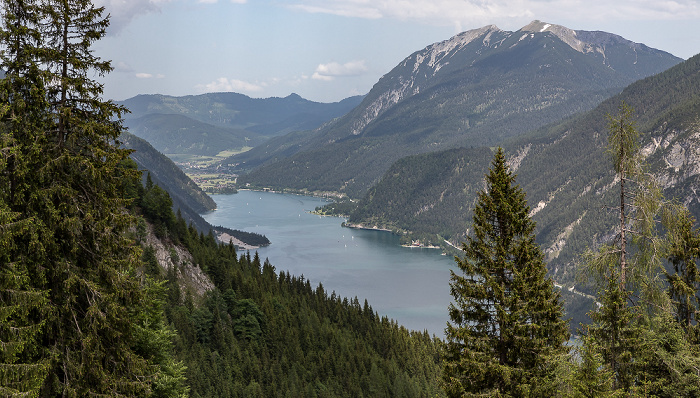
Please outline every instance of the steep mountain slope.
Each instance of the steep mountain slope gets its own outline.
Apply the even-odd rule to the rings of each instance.
[[[635,80],[664,70],[682,60],[667,53],[649,48],[608,33],[578,31],[536,21],[516,32],[509,32],[490,26],[466,32],[412,54],[379,81],[359,106],[347,115],[323,128],[312,140],[295,147],[297,153],[284,160],[259,168],[242,178],[244,182],[259,186],[344,192],[353,197],[361,197],[396,160],[404,156],[455,147],[491,145],[591,108]],[[235,156],[229,163],[237,163]]]
[[[168,158],[159,152],[146,141],[130,133],[124,133],[119,137],[124,147],[135,150],[130,156],[137,164],[140,170],[150,173],[153,182],[169,192],[175,209],[179,208],[188,222],[194,222],[199,230],[208,231],[209,226],[198,214],[216,209],[216,204],[212,198],[201,190],[183,171]]]
[[[177,97],[162,95],[140,95],[126,100],[120,103],[128,108],[132,113],[125,115],[126,124],[130,126],[130,121],[151,114],[164,114],[181,115],[205,123],[221,127],[244,129],[261,136],[270,137],[278,136],[294,131],[313,129],[334,118],[342,116],[360,103],[362,96],[352,97],[336,103],[318,103],[304,99],[295,94],[282,98],[255,99],[238,93],[211,93],[201,95]]]
[[[271,244],[265,236],[256,233],[230,229],[224,227],[211,225],[199,214],[216,209],[216,204],[212,198],[201,190],[184,172],[167,157],[159,152],[146,141],[125,131],[120,137],[122,146],[133,150],[130,156],[144,174],[144,180],[147,172],[151,175],[152,182],[167,191],[172,202],[172,210],[179,213],[187,225],[192,225],[199,232],[207,234],[211,231],[220,237],[225,233],[223,241],[228,242],[232,239],[237,246],[245,248],[255,248]]]
[[[165,321],[173,330],[163,338],[175,339],[175,356],[180,366],[186,367],[187,384],[193,397],[370,397],[445,397],[439,381],[441,372],[440,341],[426,332],[411,331],[373,310],[367,301],[341,297],[325,290],[321,283],[313,287],[308,279],[278,270],[268,260],[262,261],[257,254],[239,252],[231,246],[218,244],[212,236],[177,224],[165,232],[169,239],[160,239],[149,233],[144,240],[144,271],[161,284]]]
[[[607,143],[607,114],[617,114],[617,108],[623,101],[635,109],[636,126],[642,133],[644,151],[651,170],[663,182],[666,196],[676,198],[689,207],[696,217],[700,217],[700,205],[697,194],[700,190],[700,54],[662,73],[636,82],[617,95],[605,101],[591,111],[558,125],[542,129],[506,142],[505,146],[518,176],[516,181],[525,189],[537,227],[538,240],[545,250],[550,267],[558,281],[574,284],[572,264],[586,247],[591,247],[611,237],[616,220],[602,208],[614,205],[619,194],[609,156],[605,151]],[[483,188],[483,175],[487,171],[492,154],[490,148],[477,148],[469,150],[446,151],[402,159],[387,172],[380,183],[369,191],[348,222],[384,226],[414,233],[437,244],[445,237],[455,244],[463,240],[471,221],[471,210],[475,199],[474,192]],[[421,170],[431,170],[421,178]],[[417,223],[417,218],[426,222]]]

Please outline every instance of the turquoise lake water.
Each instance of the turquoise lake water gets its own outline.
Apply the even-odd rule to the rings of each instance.
[[[447,308],[452,298],[449,292],[450,269],[457,270],[453,257],[442,256],[440,250],[400,247],[398,237],[388,232],[350,229],[341,227],[343,219],[335,217],[323,217],[308,213],[327,201],[317,198],[297,195],[250,191],[241,191],[233,195],[214,195],[218,209],[203,216],[212,224],[266,235],[273,244],[257,250],[262,260],[268,258],[278,271],[285,270],[297,276],[303,275],[315,287],[321,282],[329,295],[333,290],[341,297],[358,298],[361,304],[366,300],[381,317],[385,315],[412,330],[426,330],[439,337],[444,337],[444,330],[448,317]]]

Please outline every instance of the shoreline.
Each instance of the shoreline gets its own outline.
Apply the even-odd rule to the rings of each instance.
[[[409,248],[429,249],[441,249],[443,248],[439,246],[427,245],[429,246],[423,245],[416,245],[410,244],[412,245],[401,245],[402,247]]]
[[[341,224],[343,225],[341,226],[352,229],[366,230],[375,231],[381,231],[394,233],[394,231],[390,230],[391,229],[379,228],[379,227],[375,225],[374,227],[368,227],[361,224],[353,224],[345,222]]]
[[[288,194],[302,196],[307,196],[311,197],[327,199],[335,201],[347,197],[347,195],[334,192],[312,191],[293,190],[289,189],[277,190],[270,188],[255,188],[247,187],[245,188],[239,188],[236,190],[241,191],[266,192],[282,194]]]
[[[255,250],[261,248],[258,246],[250,245],[244,242],[225,232],[217,232],[216,237],[222,243],[227,244],[233,242],[234,246],[240,249],[245,250]]]

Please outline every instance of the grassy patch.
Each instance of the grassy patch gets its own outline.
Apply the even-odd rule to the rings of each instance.
[[[250,150],[253,147],[244,147],[240,149],[222,151],[215,156],[208,156],[188,154],[165,154],[172,160],[204,191],[208,193],[235,193],[237,188],[235,186],[237,175],[228,174],[225,170],[220,170],[217,166],[221,161],[233,155]]]

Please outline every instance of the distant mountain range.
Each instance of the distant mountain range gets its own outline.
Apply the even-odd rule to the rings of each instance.
[[[405,156],[459,147],[490,146],[592,108],[634,81],[665,70],[682,60],[672,55],[604,32],[575,31],[561,26],[535,21],[516,32],[503,31],[492,25],[463,33],[414,53],[381,78],[359,105],[346,115],[327,124],[314,132],[280,137],[247,153],[234,156],[224,161],[239,171],[257,167],[240,181],[259,187],[288,188],[299,190],[340,192],[354,198],[361,198],[397,160]]]
[[[176,97],[161,95],[140,95],[120,102],[131,111],[124,116],[126,125],[133,134],[149,141],[156,149],[167,154],[215,155],[223,151],[234,150],[255,146],[271,138],[292,132],[314,129],[335,118],[342,116],[360,103],[362,96],[352,97],[336,103],[320,103],[307,100],[295,94],[282,98],[255,99],[238,93],[213,93],[204,95]]]
[[[214,156],[225,150],[234,150],[263,143],[266,139],[245,130],[212,125],[178,114],[148,114],[135,119],[130,119],[127,123],[130,132],[146,140],[161,152],[168,154],[188,154],[206,156]]]

